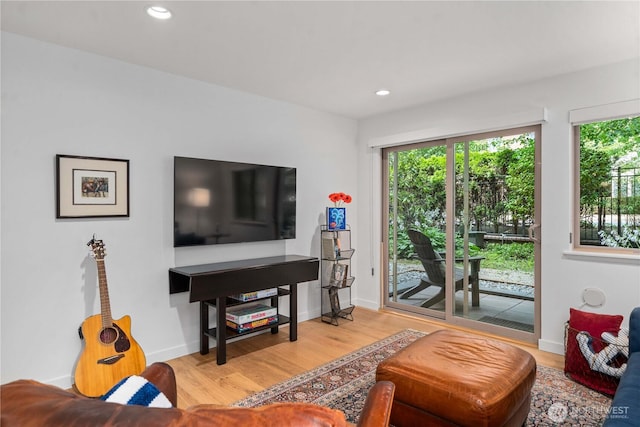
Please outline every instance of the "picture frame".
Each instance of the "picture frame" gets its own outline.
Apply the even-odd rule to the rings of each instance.
[[[326,207],[326,214],[327,230],[346,230],[346,207]]]
[[[65,155],[57,154],[56,159],[56,219],[72,218],[129,217],[129,160],[108,158]]]

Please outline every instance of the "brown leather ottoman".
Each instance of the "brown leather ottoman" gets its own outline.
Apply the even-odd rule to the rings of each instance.
[[[381,362],[377,368],[376,379],[395,382],[396,388],[390,423],[396,427],[435,426],[522,426],[526,420],[531,403],[531,390],[535,380],[536,360],[527,352],[509,344],[475,335],[451,330],[440,330],[419,339],[405,348]]]

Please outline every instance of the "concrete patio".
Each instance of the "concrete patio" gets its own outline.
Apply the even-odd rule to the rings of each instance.
[[[534,279],[531,273],[483,269],[480,273],[480,307],[472,307],[470,294],[466,318],[529,332],[533,332],[534,316]],[[400,298],[401,294],[419,283],[421,276],[425,274],[417,264],[398,264],[398,298],[394,300],[391,292],[389,297],[391,301],[414,306],[419,306],[439,292],[439,288],[434,286],[429,287],[406,299]],[[459,291],[456,294],[456,314],[463,315],[463,292]],[[445,301],[441,301],[431,306],[431,310],[444,311]],[[390,281],[390,290],[392,286]]]

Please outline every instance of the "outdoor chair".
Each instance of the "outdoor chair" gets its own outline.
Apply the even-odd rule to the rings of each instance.
[[[411,229],[408,234],[418,258],[421,262],[426,274],[421,280],[419,284],[408,290],[400,295],[400,299],[406,299],[431,286],[439,287],[441,291],[420,305],[427,308],[443,300],[445,296],[445,260],[438,252],[434,251],[431,241],[428,237],[419,231]],[[467,258],[470,265],[469,283],[472,291],[472,306],[476,307],[479,306],[479,280],[480,262],[485,257],[477,256]],[[455,288],[456,292],[463,289],[464,281],[464,276],[463,269],[457,267],[454,269],[455,275]],[[456,258],[455,262],[462,262],[463,258]]]

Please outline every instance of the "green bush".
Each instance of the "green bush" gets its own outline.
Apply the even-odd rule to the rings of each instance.
[[[482,262],[482,267],[503,270],[513,270],[518,271],[533,272],[534,266],[534,258],[535,248],[533,243],[512,243],[491,243],[487,245],[486,249],[479,254],[486,257]]]
[[[622,235],[619,235],[614,229],[607,234],[605,231],[601,230],[597,233],[600,236],[602,245],[610,247],[635,248],[640,248],[640,228],[632,228],[624,224],[622,231]]]
[[[446,247],[446,236],[444,232],[437,228],[428,226],[424,226],[420,227],[413,227],[427,236],[431,241],[434,251],[439,252],[444,252]],[[408,236],[407,232],[403,230],[398,232],[398,258],[403,259],[409,259],[414,257],[415,253],[413,246]],[[456,256],[462,256],[463,240],[460,236],[456,236]],[[469,251],[471,256],[477,255],[481,249],[471,242],[469,244]]]
[[[469,250],[470,256],[481,256],[485,257],[481,264],[481,268],[487,268],[501,270],[509,270],[529,272],[533,272],[534,268],[534,253],[535,249],[533,243],[489,243],[484,250],[471,243],[469,245]],[[421,227],[414,227],[429,237],[436,252],[444,252],[446,244],[446,238],[445,233],[435,227],[423,226]],[[412,244],[403,226],[402,231],[398,230],[398,259],[412,259],[416,255]],[[456,257],[462,257],[463,239],[456,235]]]

